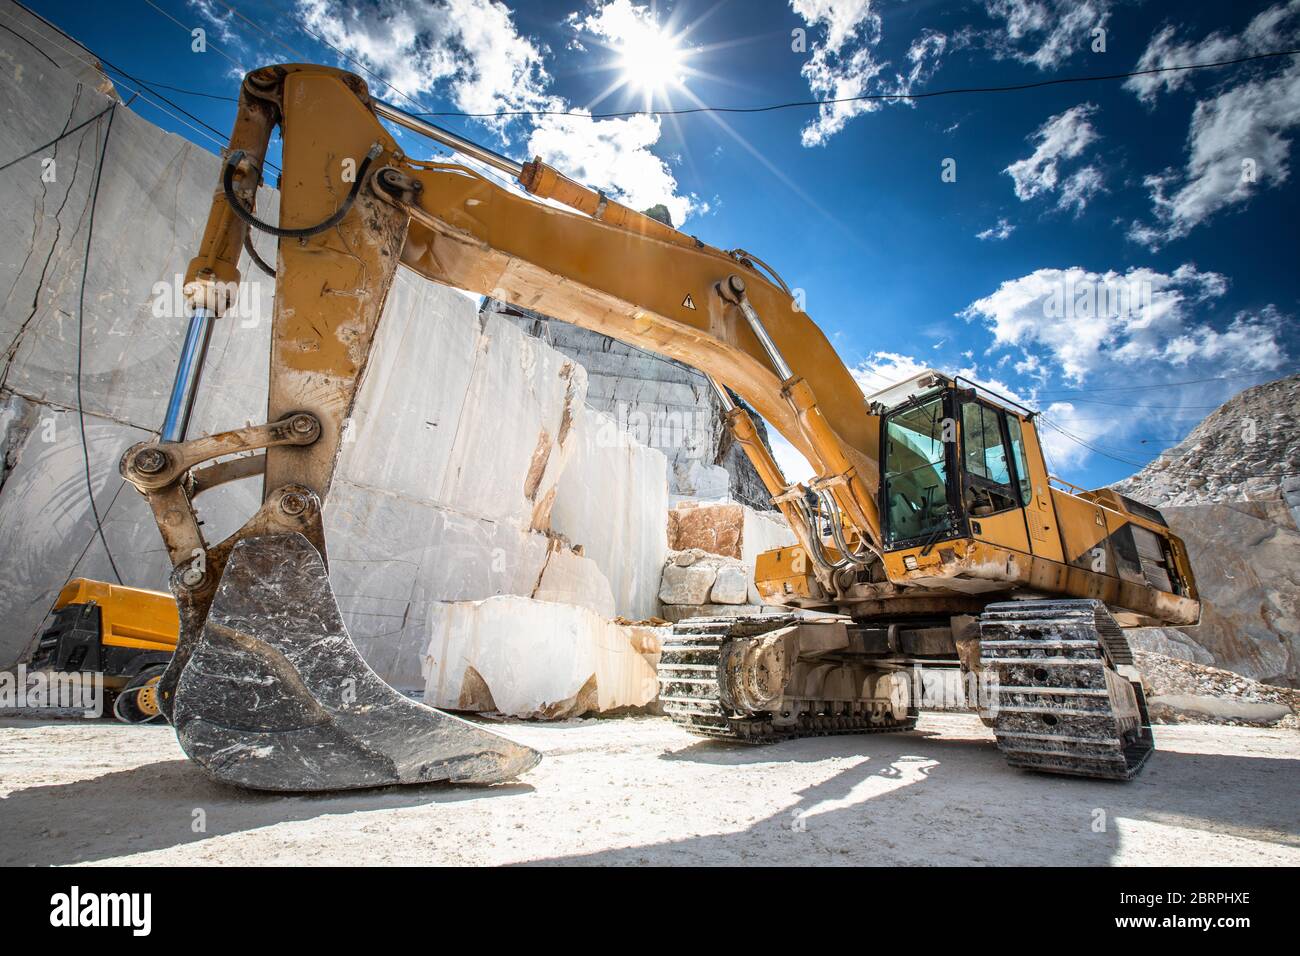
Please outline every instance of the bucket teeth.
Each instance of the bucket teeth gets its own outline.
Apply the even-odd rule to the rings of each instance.
[[[217,780],[249,788],[280,791],[321,791],[440,781],[486,784],[510,779],[537,765],[541,754],[475,725],[408,699],[384,683],[362,659],[343,624],[321,555],[302,534],[250,536],[235,545],[195,648],[177,681],[171,718],[183,750]]]

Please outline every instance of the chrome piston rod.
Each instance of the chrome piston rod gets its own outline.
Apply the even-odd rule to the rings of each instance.
[[[517,178],[523,173],[523,166],[489,149],[426,121],[384,101],[376,99],[372,101],[376,114],[397,124],[427,137],[445,146]]]
[[[179,360],[160,436],[163,442],[180,442],[185,440],[212,332],[214,317],[212,310],[198,307],[191,317]]]

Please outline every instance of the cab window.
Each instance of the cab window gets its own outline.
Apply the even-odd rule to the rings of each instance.
[[[949,501],[945,435],[945,420],[942,397],[892,414],[887,418],[885,429],[884,493],[888,543],[893,546],[899,542],[941,533],[953,525],[953,509]]]
[[[1021,424],[1020,420],[1013,414],[1006,417],[1015,467],[1019,485],[1022,504],[1028,505],[1032,497],[1032,481],[1029,474]]]
[[[964,474],[963,500],[970,514],[975,517],[997,513],[1018,506],[1016,490],[1012,483],[1008,451],[1004,438],[1002,424],[1005,413],[976,402],[968,402],[962,405],[962,435]]]

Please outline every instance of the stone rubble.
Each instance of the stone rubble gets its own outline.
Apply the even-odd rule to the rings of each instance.
[[[1244,390],[1206,417],[1179,444],[1170,448],[1136,474],[1113,485],[1114,489],[1158,508],[1250,501],[1285,501],[1295,524],[1300,525],[1300,373]]]
[[[1213,723],[1300,728],[1300,691],[1268,685],[1226,670],[1139,650],[1135,655],[1147,696],[1151,718],[1158,723]]]
[[[1300,482],[1300,374],[1246,389],[1209,415],[1181,442],[1133,476],[1112,486],[1118,491],[1161,510],[1171,529],[1185,540],[1202,601],[1202,622],[1196,627],[1140,629],[1128,632],[1134,647],[1227,669],[1270,684],[1300,686]]]
[[[663,617],[674,621],[693,616],[752,613],[763,603],[753,582],[755,560],[762,552],[795,544],[797,539],[779,512],[759,512],[742,503],[680,501],[668,513],[668,540],[674,556],[664,567],[660,596]],[[733,561],[725,562],[711,558],[704,564],[713,570],[713,579],[701,597],[700,587],[686,588],[683,584],[693,576],[674,569],[684,567],[682,555],[706,554]],[[743,573],[746,591],[741,597],[738,579]],[[714,582],[719,576],[723,579],[720,591]],[[693,578],[702,582],[703,574],[696,572]]]

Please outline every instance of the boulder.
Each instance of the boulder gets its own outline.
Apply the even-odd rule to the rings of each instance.
[[[798,540],[779,512],[759,512],[743,504],[732,502],[709,503],[679,502],[668,514],[668,531],[669,547],[674,550],[698,549],[714,554],[739,559],[752,568],[757,555],[764,551],[794,545]]]
[[[614,597],[608,580],[594,561],[554,542],[538,585],[532,595],[536,600],[584,607],[606,618],[614,618],[616,614]]]
[[[425,703],[444,709],[474,712],[492,712],[520,718],[559,719],[651,704],[657,696],[656,667],[666,628],[614,623],[586,608],[510,596],[500,596],[480,601],[437,604],[431,609],[429,639],[424,652]]]
[[[709,596],[714,604],[738,605],[746,603],[749,590],[750,578],[743,566],[724,566],[718,569]]]
[[[1151,697],[1148,702],[1153,717],[1181,716],[1195,718],[1209,718],[1214,720],[1236,723],[1270,725],[1290,715],[1291,709],[1281,704],[1226,699],[1209,696],[1184,694],[1180,695],[1159,695]]]
[[[659,594],[659,598],[663,605],[701,605],[708,601],[717,573],[717,567],[701,562],[683,566],[671,561],[663,567]]]

